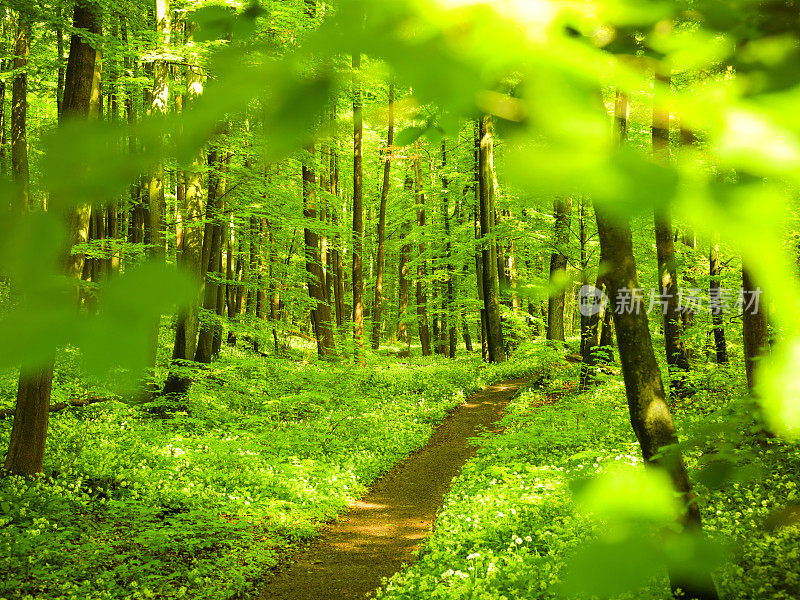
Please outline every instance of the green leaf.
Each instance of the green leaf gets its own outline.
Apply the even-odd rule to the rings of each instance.
[[[148,263],[111,280],[101,291],[101,313],[88,321],[81,336],[80,345],[87,370],[99,375],[104,375],[115,366],[131,370],[133,379],[141,375],[141,371],[149,366],[155,341],[154,336],[159,317],[163,313],[172,310],[175,306],[197,301],[197,287],[188,276],[174,269],[155,263]]]
[[[632,592],[648,584],[652,578],[663,573],[664,564],[660,552],[646,538],[632,538],[613,542],[596,541],[589,544],[580,550],[567,562],[563,581],[557,588],[562,597],[570,598],[577,594],[585,593],[593,596],[608,597],[627,592]]]
[[[407,146],[413,143],[421,137],[427,130],[427,128],[417,127],[412,127],[401,130],[395,137],[394,144],[399,147]]]

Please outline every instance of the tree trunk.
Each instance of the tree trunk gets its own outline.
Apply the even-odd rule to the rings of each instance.
[[[398,273],[398,309],[397,336],[398,341],[404,344],[409,344],[407,326],[407,311],[409,295],[409,272],[408,263],[410,259],[411,251],[411,245],[406,241],[408,236],[407,226],[404,222],[400,229],[401,244],[399,256]]]
[[[425,207],[425,197],[422,185],[421,159],[420,154],[421,149],[419,141],[417,141],[413,161],[415,179],[414,186],[417,217],[417,223],[419,230],[419,256],[417,269],[416,294],[418,329],[421,345],[422,356],[429,356],[431,352],[431,340],[428,321],[426,284],[424,280],[427,276],[427,265],[425,235],[426,220]]]
[[[367,363],[364,352],[363,329],[364,308],[363,253],[363,115],[361,82],[355,81],[353,108],[354,127],[353,162],[354,167],[353,176],[353,187],[352,254],[353,324],[354,348],[354,361],[358,364],[363,366]],[[352,66],[358,78],[361,60],[360,53],[354,53]]]
[[[480,222],[481,230],[483,290],[488,358],[489,362],[502,362],[506,359],[499,306],[499,283],[497,265],[497,247],[493,236],[495,211],[494,202],[495,191],[494,184],[493,143],[493,122],[491,116],[485,116],[480,119],[479,132],[478,173]]]
[[[53,362],[52,358],[43,365],[23,365],[20,370],[14,421],[4,467],[8,472],[24,475],[34,475],[42,471],[46,438],[49,421],[49,409],[53,375]],[[63,117],[78,120],[91,118],[92,104],[98,102],[99,90],[98,51],[84,41],[75,33],[71,38],[69,61],[66,74],[63,113]],[[74,259],[70,249],[77,239],[85,241],[88,235],[88,209],[85,220],[69,215],[68,245],[64,249],[64,264],[67,274],[76,280],[80,277],[83,266],[82,259]],[[75,5],[73,16],[73,24],[76,29],[85,29],[91,33],[100,35],[102,22],[99,8],[96,4],[80,2]],[[29,205],[21,199],[20,211],[26,211]]]
[[[444,263],[446,270],[446,293],[443,299],[443,311],[442,322],[443,336],[448,357],[455,359],[457,343],[456,318],[452,313],[454,302],[454,286],[453,281],[454,271],[452,263],[452,248],[449,211],[449,200],[450,196],[449,179],[446,175],[447,163],[447,147],[446,140],[442,139],[442,210],[445,240],[445,258]]]
[[[12,91],[11,114],[11,159],[13,180],[16,186],[19,200],[18,205],[21,209],[27,212],[31,207],[31,202],[29,184],[29,170],[26,129],[27,121],[27,90],[28,86],[27,69],[30,51],[31,35],[31,25],[28,15],[23,11],[19,11],[14,39],[14,54],[13,67],[17,74],[13,77]]]
[[[484,281],[480,229],[479,217],[480,209],[480,203],[478,187],[476,185],[476,209],[474,213],[474,227],[476,243],[475,254],[475,261],[477,285],[477,293],[479,302],[480,322],[479,330],[481,342],[481,354],[484,361],[489,361],[488,341],[486,315],[483,279]],[[476,162],[476,171],[477,169],[477,160]]]
[[[758,382],[758,364],[761,358],[769,352],[769,346],[768,325],[760,289],[755,284],[746,266],[742,270],[742,291],[744,299],[742,320],[743,328],[743,347],[748,388],[752,393]]]
[[[559,197],[554,200],[554,241],[555,251],[551,254],[550,269],[550,284],[559,286],[559,290],[551,295],[548,302],[547,340],[565,341],[564,318],[566,290],[564,286],[567,266],[567,245],[569,241],[569,236],[571,219],[572,201],[571,197]]]
[[[216,316],[217,312],[218,282],[222,277],[220,270],[223,229],[225,182],[225,167],[227,160],[225,151],[216,150],[209,152],[209,167],[217,173],[209,176],[208,195],[206,206],[204,238],[202,256],[204,263],[202,276],[204,280],[203,291],[203,317],[200,322],[197,345],[194,356],[195,363],[210,364],[213,354],[213,342],[217,324]]]
[[[199,309],[201,285],[203,275],[203,241],[204,233],[197,225],[203,219],[204,197],[202,173],[204,162],[202,149],[194,158],[191,166],[184,172],[185,182],[184,230],[182,248],[178,259],[179,266],[197,282],[197,299],[181,309],[178,313],[172,357],[173,362],[162,392],[165,395],[184,396],[191,385],[192,377],[186,371],[196,351],[199,322]],[[187,67],[186,80],[188,93],[187,98],[189,105],[193,104],[202,91],[203,81],[201,71],[193,62]]]
[[[677,444],[677,433],[668,407],[663,383],[651,339],[647,314],[641,298],[633,299],[634,306],[628,306],[620,293],[623,289],[632,290],[639,289],[630,225],[627,219],[615,222],[597,206],[595,211],[602,252],[610,267],[606,276],[610,302],[614,308],[617,339],[631,423],[639,443],[644,461],[668,472],[676,491],[682,496],[685,508],[680,520],[685,529],[699,534],[702,528],[700,511],[682,458],[679,453],[666,456],[659,454],[664,447]],[[717,600],[718,596],[710,573],[696,574],[691,579],[673,571],[668,566],[671,588],[676,597],[704,600]],[[617,137],[622,144],[627,136],[627,124],[620,124],[621,114],[617,112]],[[628,98],[617,92],[617,109],[624,105],[626,121]],[[684,595],[680,596],[678,590],[682,590]]]
[[[654,215],[656,249],[658,266],[659,288],[662,309],[667,362],[671,375],[671,386],[674,393],[686,394],[686,386],[679,372],[687,372],[690,368],[688,356],[683,338],[683,326],[679,303],[677,272],[671,216],[669,208],[665,206],[656,208]],[[652,134],[653,154],[657,161],[664,163],[669,162],[669,113],[657,104],[653,108]],[[658,75],[656,83],[669,84],[669,78]]]
[[[324,290],[324,274],[321,261],[319,236],[314,230],[309,228],[309,223],[313,227],[318,219],[317,204],[316,177],[312,168],[305,164],[302,167],[302,175],[305,227],[304,234],[306,265],[308,276],[307,284],[309,297],[315,306],[312,310],[312,314],[319,358],[332,357],[335,353],[335,339],[330,308]],[[312,146],[309,151],[312,161],[314,155]]]
[[[627,222],[613,223],[599,208],[596,212],[600,242],[609,260],[610,270],[607,276],[610,298],[616,309],[617,338],[632,426],[639,442],[644,460],[666,470],[670,475],[676,490],[682,495],[686,509],[681,523],[689,530],[701,531],[701,517],[682,458],[678,456],[667,460],[657,454],[663,447],[677,443],[677,435],[668,406],[660,372],[652,345],[646,312],[640,300],[636,301],[638,305],[632,310],[620,301],[619,291],[624,288],[636,290],[639,286],[633,252],[630,227]],[[698,579],[686,580],[673,573],[669,573],[672,590],[682,589],[686,597],[707,600],[717,599],[717,595],[710,574]]]
[[[382,323],[382,305],[383,283],[385,263],[385,234],[386,212],[389,191],[391,162],[394,139],[394,87],[390,83],[389,94],[389,126],[387,136],[387,145],[383,173],[383,178],[380,201],[378,228],[378,239],[375,292],[373,315],[372,346],[373,350],[377,350],[380,342],[380,334]]]
[[[719,255],[719,244],[712,241],[709,251],[709,273],[710,277],[709,286],[709,299],[711,307],[713,333],[715,346],[715,355],[717,364],[724,364],[728,363],[728,358],[723,319],[723,312],[720,300],[720,279],[721,271]]]
[[[273,228],[268,220],[265,225],[268,232],[269,253],[268,264],[268,277],[269,279],[267,288],[269,309],[269,316],[272,331],[274,350],[276,355],[279,351],[279,342],[277,330],[277,323],[280,298],[276,278],[277,256],[276,243]]]
[[[257,218],[251,214],[249,221],[249,249],[246,275],[247,281],[246,306],[245,308],[246,322],[251,331],[246,337],[247,340],[254,351],[258,351],[258,336],[256,332],[256,320],[258,293],[259,284],[258,261],[259,250],[257,241],[258,231],[258,225]]]
[[[215,269],[220,280],[216,285],[217,290],[216,307],[216,317],[213,337],[212,342],[212,358],[218,358],[221,352],[223,329],[223,320],[226,314],[226,304],[228,296],[227,287],[226,283],[222,283],[222,279],[227,282],[227,261],[223,261],[223,250],[227,250],[229,235],[228,231],[229,225],[229,221],[225,216],[223,211],[221,211],[221,236]]]

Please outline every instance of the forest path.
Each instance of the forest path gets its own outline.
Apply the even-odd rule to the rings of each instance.
[[[481,427],[489,428],[500,419],[506,405],[526,383],[527,377],[500,382],[472,395],[446,418],[433,433],[427,445],[396,466],[374,485],[367,495],[351,504],[350,510],[328,528],[307,548],[299,552],[288,565],[261,585],[257,598],[261,600],[345,600],[362,598],[381,584],[381,578],[390,576],[413,559],[412,553],[420,548],[432,525],[453,478],[476,450],[468,439],[479,433]]]

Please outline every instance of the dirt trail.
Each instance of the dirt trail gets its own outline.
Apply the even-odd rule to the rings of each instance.
[[[474,394],[452,412],[434,432],[428,445],[395,467],[373,486],[372,490],[360,500],[352,503],[349,511],[327,529],[309,547],[296,555],[293,561],[262,584],[257,599],[262,600],[345,600],[362,598],[380,585],[382,577],[391,576],[412,559],[412,553],[419,548],[430,531],[433,521],[453,478],[476,450],[467,440],[477,434],[480,427],[489,427],[501,417],[504,408],[527,379],[515,379],[496,384]]]

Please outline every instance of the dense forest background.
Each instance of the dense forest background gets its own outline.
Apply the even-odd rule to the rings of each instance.
[[[800,163],[800,13],[792,0],[623,1],[291,0],[280,1],[3,0],[0,16],[0,445],[8,448],[0,488],[1,596],[18,598],[241,597],[379,476],[425,442],[433,428],[472,391],[509,377],[529,376],[529,387],[511,403],[502,433],[483,435],[478,455],[456,480],[424,553],[381,592],[386,598],[620,597],[793,598],[799,595],[797,528],[799,322],[797,188]]]

